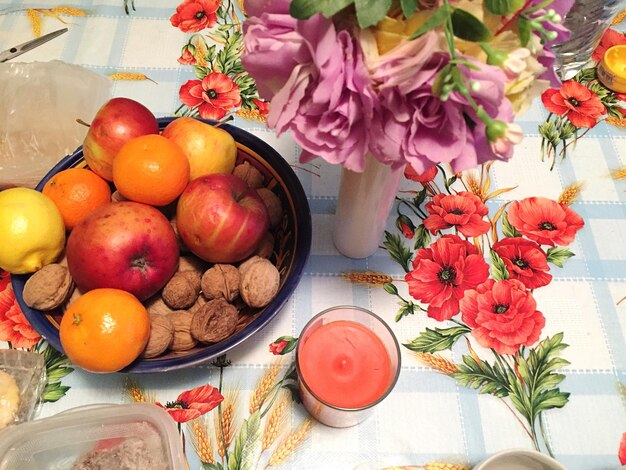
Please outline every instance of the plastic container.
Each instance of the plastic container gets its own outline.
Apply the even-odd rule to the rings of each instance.
[[[622,45],[618,45],[609,48],[606,52],[601,63],[597,66],[597,75],[600,82],[609,89],[617,93],[626,93],[626,46]]]
[[[102,404],[77,408],[46,418],[8,427],[0,432],[0,470],[88,470],[94,468],[169,470],[185,470],[187,466],[183,454],[181,440],[175,423],[167,412],[152,404]],[[100,462],[101,467],[85,463],[90,460]],[[122,455],[128,464],[120,464]]]

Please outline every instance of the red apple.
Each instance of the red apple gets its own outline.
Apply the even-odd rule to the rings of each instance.
[[[178,202],[176,219],[179,235],[187,247],[199,257],[207,261],[217,263],[233,263],[244,259],[252,254],[269,228],[269,216],[266,206],[255,190],[247,187],[243,180],[231,174],[212,174],[199,177],[191,182],[183,192]]]
[[[112,98],[100,108],[91,124],[83,144],[83,152],[84,158],[91,170],[108,181],[112,181],[112,163],[117,153],[124,144],[131,139],[142,135],[159,133],[159,128],[157,120],[150,110],[140,103],[129,98]]]
[[[175,273],[178,265],[179,255],[178,243],[171,225],[165,216],[155,208],[144,204],[133,202],[116,202],[100,207],[90,214],[74,228],[68,239],[66,251],[70,273],[78,288],[83,291],[106,287],[122,289],[133,294],[140,300],[145,300],[160,290]]]

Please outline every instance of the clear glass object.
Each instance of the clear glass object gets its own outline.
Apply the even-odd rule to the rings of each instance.
[[[571,31],[570,39],[553,47],[557,60],[555,67],[562,80],[571,79],[577,72],[581,70],[590,59],[593,52],[598,45],[604,33],[608,28],[616,14],[626,7],[626,0],[575,0],[571,10],[566,14],[563,25]]]
[[[298,375],[300,394],[304,406],[312,417],[323,424],[333,427],[342,428],[356,425],[372,414],[376,405],[383,401],[392,391],[399,376],[401,364],[399,344],[394,334],[386,323],[379,317],[368,310],[354,306],[336,306],[323,311],[311,319],[302,330],[296,351],[296,368]],[[334,405],[323,400],[314,393],[302,374],[302,347],[316,330],[325,325],[339,321],[348,321],[358,323],[373,332],[382,343],[388,355],[390,362],[389,380],[379,398],[363,407],[349,408]]]

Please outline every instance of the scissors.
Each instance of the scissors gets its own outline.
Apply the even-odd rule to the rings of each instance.
[[[10,49],[0,52],[0,63],[2,63],[12,59],[41,45],[62,34],[68,31],[68,28],[62,28],[62,29],[52,32],[35,39],[10,48]]]

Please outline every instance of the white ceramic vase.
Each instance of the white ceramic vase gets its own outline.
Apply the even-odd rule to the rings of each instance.
[[[342,173],[333,231],[333,241],[338,251],[345,256],[358,259],[368,257],[376,251],[380,242],[403,175],[403,167],[393,170],[387,165],[381,164],[370,154],[366,154],[365,170],[361,173],[343,169]]]

